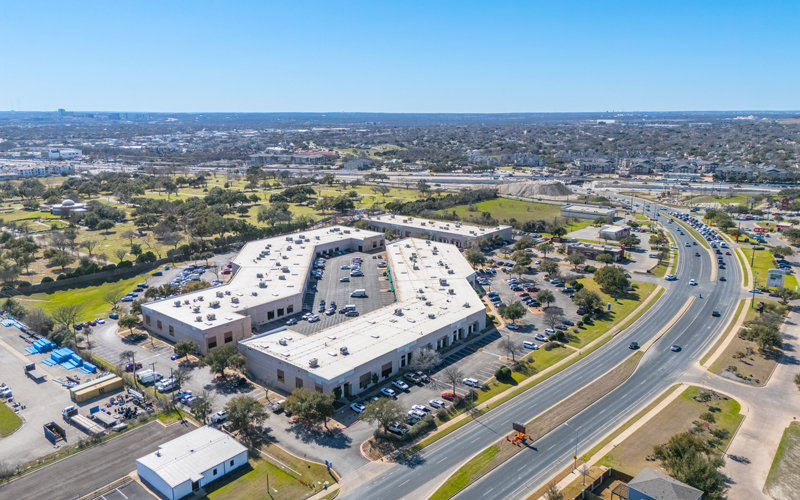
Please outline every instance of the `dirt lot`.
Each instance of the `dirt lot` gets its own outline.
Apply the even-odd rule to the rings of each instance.
[[[597,463],[634,476],[647,467],[656,468],[658,463],[646,459],[652,455],[654,446],[665,443],[674,435],[688,431],[693,427],[693,422],[699,420],[699,415],[708,411],[713,407],[719,410],[714,412],[716,423],[711,427],[727,429],[730,437],[717,443],[716,448],[720,453],[725,449],[744,416],[739,414],[741,407],[738,402],[725,396],[715,396],[707,405],[692,398],[700,393],[700,388],[691,386],[657,415],[635,432]],[[703,430],[699,435],[704,438],[712,438],[708,430]]]

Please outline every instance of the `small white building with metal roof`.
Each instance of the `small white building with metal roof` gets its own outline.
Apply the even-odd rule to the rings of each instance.
[[[161,445],[158,450],[136,460],[139,477],[170,500],[176,500],[190,494],[201,487],[248,463],[248,452],[246,447],[224,432],[205,426]]]

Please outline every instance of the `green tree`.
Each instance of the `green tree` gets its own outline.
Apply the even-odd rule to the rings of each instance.
[[[224,406],[224,410],[228,413],[227,419],[231,422],[232,431],[242,431],[247,435],[250,431],[252,426],[260,426],[269,416],[262,404],[250,396],[246,395],[241,395],[233,398]]]
[[[55,250],[49,254],[48,260],[51,265],[61,267],[61,270],[64,271],[66,266],[71,264],[75,262],[77,259],[67,252],[58,250]]]
[[[555,249],[553,245],[548,243],[540,243],[537,248],[542,254],[545,259],[548,253],[552,253]]]
[[[139,324],[139,318],[135,315],[129,314],[121,317],[118,321],[118,325],[123,328],[128,328],[132,335],[132,329]]]
[[[783,341],[782,337],[777,328],[765,328],[758,337],[757,342],[758,343],[760,352],[767,352],[774,348],[779,349],[782,347]]]
[[[226,369],[241,369],[244,365],[246,361],[233,344],[229,344],[211,350],[200,360],[199,365],[200,367],[208,366],[212,372],[224,377]]]
[[[517,265],[524,266],[529,266],[532,260],[529,254],[523,250],[518,250],[511,254],[511,258]]]
[[[517,301],[509,305],[499,308],[498,312],[501,317],[509,321],[514,322],[519,319],[525,316],[527,309],[521,302]]]
[[[175,354],[180,358],[185,358],[188,362],[188,356],[194,355],[199,351],[198,347],[196,343],[191,341],[180,341],[175,344],[174,349]]]
[[[567,256],[565,260],[569,263],[573,265],[573,268],[577,268],[577,266],[581,265],[586,261],[586,257],[581,253],[575,253]]]
[[[104,295],[104,301],[112,306],[112,310],[116,311],[117,307],[124,295],[122,291],[112,291]]]
[[[331,393],[321,393],[300,388],[294,390],[290,396],[288,396],[284,405],[287,410],[304,422],[311,426],[316,426],[323,423],[327,428],[327,421],[335,415],[336,411],[334,407],[335,395]]]
[[[795,255],[795,251],[791,248],[787,246],[778,246],[768,249],[774,257],[778,258],[782,258],[787,256],[791,256]]]
[[[477,248],[469,248],[464,252],[464,256],[469,263],[473,266],[482,265],[486,260],[486,258],[482,252]]]
[[[577,291],[573,300],[575,304],[589,311],[602,307],[603,301],[600,295],[593,291],[584,288]]]
[[[555,301],[555,297],[551,290],[540,290],[536,296],[537,301],[543,304],[546,304],[546,307],[550,307],[548,306]]]
[[[723,459],[711,454],[709,449],[702,439],[687,432],[673,436],[666,444],[654,447],[654,456],[661,461],[667,473],[672,477],[704,492],[703,500],[724,500],[725,476],[718,469],[724,465]]]
[[[401,404],[396,400],[388,398],[380,398],[376,401],[372,401],[367,404],[364,412],[361,414],[360,419],[371,424],[377,423],[386,432],[388,432],[389,427],[396,422],[401,422],[405,416],[405,411]]]
[[[558,264],[554,261],[550,259],[544,259],[538,267],[540,271],[547,273],[548,275],[552,275],[558,271]]]
[[[625,289],[631,285],[623,269],[615,266],[607,266],[597,270],[594,274],[594,280],[601,288],[604,292],[610,295],[617,295],[625,291]]]
[[[596,260],[606,266],[612,262],[613,262],[614,258],[611,254],[607,253],[602,253],[596,257]]]
[[[620,243],[625,246],[626,249],[634,249],[642,242],[637,237],[630,235],[620,239]]]

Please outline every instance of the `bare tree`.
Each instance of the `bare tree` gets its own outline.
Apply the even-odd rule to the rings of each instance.
[[[499,347],[509,356],[512,357],[512,362],[516,362],[515,361],[516,356],[521,354],[524,352],[522,346],[518,343],[511,340],[509,336],[500,341]]]
[[[181,387],[185,383],[189,382],[193,377],[193,373],[186,367],[182,366],[172,372],[172,376],[175,382],[175,385]]]
[[[117,306],[121,300],[124,296],[123,292],[119,291],[111,291],[104,296],[104,301],[110,305],[111,305],[113,310],[117,311]]]
[[[67,329],[71,329],[76,322],[82,310],[81,304],[68,304],[58,307],[53,313],[53,319],[59,324],[64,325]]]
[[[121,236],[124,238],[129,239],[130,245],[134,244],[133,243],[133,240],[137,238],[138,237],[138,233],[133,231],[134,230],[127,230],[123,232],[122,231]]]
[[[556,325],[561,324],[564,317],[561,309],[556,307],[552,307],[545,310],[545,322],[552,330]]]
[[[410,365],[411,369],[427,372],[431,370],[440,364],[441,364],[441,357],[439,353],[427,347],[426,347],[414,353]]]
[[[119,260],[121,262],[127,254],[128,252],[123,248],[117,248],[119,249],[115,250],[114,254]]]
[[[444,380],[447,384],[452,386],[454,397],[456,393],[456,388],[458,384],[462,383],[462,379],[464,378],[464,373],[459,370],[457,366],[451,365],[441,372]]]
[[[86,249],[89,257],[92,257],[95,250],[99,244],[97,240],[92,239],[88,239],[80,242],[80,247]]]

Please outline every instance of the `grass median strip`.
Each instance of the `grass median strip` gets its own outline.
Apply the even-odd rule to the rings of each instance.
[[[526,432],[531,438],[520,445],[514,444],[504,437],[469,460],[447,479],[439,489],[431,496],[429,500],[446,500],[479,479],[483,476],[563,423],[579,413],[617,387],[630,377],[642,356],[643,352],[636,352],[591,384],[579,390],[567,398],[535,417],[526,424]]]
[[[791,422],[784,432],[764,486],[763,491],[773,498],[786,498],[783,493],[800,490],[800,422]]]
[[[678,219],[670,216],[673,220],[681,226],[687,231],[706,248],[709,249],[711,248],[709,244],[704,237],[703,237],[696,231],[692,227]]]
[[[743,274],[743,286],[748,288],[749,284],[749,275],[747,271],[748,267],[745,263],[745,260],[743,256],[743,250],[740,248],[736,248],[735,253],[739,261]]]

